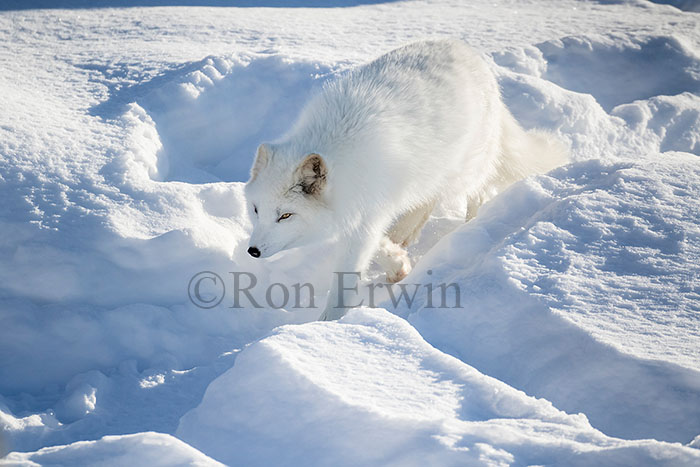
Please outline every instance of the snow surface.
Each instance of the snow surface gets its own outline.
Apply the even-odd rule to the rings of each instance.
[[[52,465],[330,464],[421,465],[507,464],[698,465],[700,457],[700,61],[697,2],[587,1],[478,1],[338,2],[343,8],[324,8],[324,2],[261,2],[262,8],[251,8],[252,2],[209,2],[116,0],[40,2],[7,0],[0,5],[0,453],[12,452],[0,463]],[[199,271],[216,271],[231,288],[231,271],[255,272],[260,285],[309,281],[316,285],[315,303],[321,307],[331,265],[304,262],[307,254],[325,258],[332,245],[286,252],[263,262],[245,255],[249,231],[242,189],[257,144],[283,133],[309,95],[326,79],[408,41],[431,37],[458,37],[482,51],[498,77],[506,103],[524,127],[552,130],[571,147],[572,164],[516,185],[481,209],[475,220],[463,225],[460,202],[441,205],[410,252],[416,266],[404,283],[459,283],[463,308],[427,308],[425,289],[395,308],[386,292],[378,292],[377,308],[356,310],[338,323],[313,322],[321,310],[233,308],[230,296],[212,310],[199,309],[187,299],[187,283]],[[372,269],[368,281],[384,280]]]
[[[467,465],[477,463],[497,465],[590,465],[597,462],[648,463],[689,466],[700,460],[698,449],[676,447],[655,441],[625,441],[609,438],[592,428],[583,415],[568,415],[555,409],[549,401],[534,399],[431,347],[408,323],[384,310],[361,309],[352,311],[338,323],[282,327],[241,354],[234,367],[210,385],[200,406],[183,417],[175,435],[230,465],[379,465]]]
[[[48,447],[32,453],[26,453],[14,452],[8,455],[4,461],[0,459],[0,464],[20,464],[37,466],[44,465],[81,465],[104,466],[144,465],[155,466],[220,466],[224,464],[217,462],[172,436],[160,433],[147,432],[135,434],[116,436],[106,436],[97,441],[80,441],[67,446]]]

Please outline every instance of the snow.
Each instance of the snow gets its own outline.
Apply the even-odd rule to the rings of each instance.
[[[237,360],[235,366],[209,386],[200,405],[182,418],[176,436],[230,465],[386,465],[468,465],[474,463],[532,465],[588,465],[609,460],[612,452],[621,451],[620,458],[671,465],[691,465],[700,459],[700,451],[652,441],[634,442],[609,438],[592,428],[583,415],[568,415],[555,409],[549,401],[530,397],[431,347],[408,323],[384,310],[362,309],[352,311],[338,323],[280,327],[268,337],[248,347]]]
[[[700,3],[696,0],[650,0],[656,3],[665,4],[671,5],[679,9],[687,11],[696,12],[700,12]]]
[[[0,6],[0,386],[0,453],[9,464],[317,464],[377,465],[552,464],[697,465],[700,457],[700,268],[700,46],[696,2],[607,2],[479,1],[343,2],[341,8],[324,8],[324,2],[264,2],[260,9],[247,2],[206,2],[202,8],[185,1],[5,2]],[[393,306],[385,290],[377,293],[376,308],[355,310],[339,323],[315,323],[320,310],[235,308],[229,295],[215,309],[200,309],[188,300],[188,282],[198,271],[215,271],[230,291],[235,270],[255,273],[259,283],[253,297],[262,298],[269,283],[312,282],[319,308],[329,284],[330,265],[305,262],[306,255],[323,258],[332,245],[286,252],[263,262],[245,255],[250,230],[242,188],[257,144],[283,133],[307,98],[324,80],[412,39],[456,36],[483,52],[500,81],[505,102],[525,128],[548,128],[571,147],[572,164],[518,184],[482,208],[475,220],[463,225],[457,203],[440,207],[410,252],[416,268],[404,283],[458,283],[463,308],[427,308],[424,288],[410,305]],[[373,268],[366,281],[380,283],[384,277]]]
[[[121,466],[130,464],[156,466],[219,466],[223,465],[170,435],[152,432],[141,433],[119,436],[106,436],[97,441],[81,441],[65,446],[48,447],[32,453],[11,453],[4,461],[0,459],[0,464],[25,465],[33,466],[48,465],[82,465],[107,466]]]
[[[434,346],[529,394],[545,398],[569,413],[585,412],[592,424],[608,434],[627,438],[692,439],[700,429],[699,367],[698,292],[698,179],[700,167],[694,155],[666,153],[663,160],[603,164],[596,160],[576,163],[518,185],[484,208],[477,219],[442,240],[421,260],[432,273],[419,266],[405,281],[409,283],[460,283],[464,309],[423,309],[427,297],[419,293],[412,307],[398,309]],[[600,394],[626,394],[622,397],[604,398]]]

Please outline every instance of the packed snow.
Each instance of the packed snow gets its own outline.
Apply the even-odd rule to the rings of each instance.
[[[325,2],[208,2],[115,0],[46,2],[8,0],[0,6],[0,417],[0,465],[531,465],[700,465],[700,62],[697,2],[689,1],[348,1],[330,9]],[[283,134],[307,99],[326,81],[405,42],[433,37],[457,37],[483,53],[498,78],[506,104],[523,127],[549,129],[571,148],[571,164],[518,183],[482,207],[466,225],[461,201],[440,205],[410,252],[415,269],[402,283],[408,293],[396,305],[385,287],[338,322],[317,322],[330,281],[332,244],[290,250],[262,262],[246,255],[250,229],[243,189],[257,144]],[[295,306],[257,308],[247,299],[234,308],[234,272],[252,272],[258,283],[251,296],[262,304],[269,284],[311,282],[315,292]],[[191,277],[206,271],[219,277],[205,293],[229,292],[217,307],[199,308],[187,297]],[[444,297],[422,284],[458,284]],[[372,267],[364,284],[382,284],[384,276]]]

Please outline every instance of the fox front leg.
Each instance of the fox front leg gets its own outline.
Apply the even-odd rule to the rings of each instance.
[[[338,266],[335,271],[328,298],[323,312],[319,318],[320,321],[337,320],[346,314],[348,309],[360,306],[362,302],[359,296],[359,285],[362,273],[368,265],[377,248],[382,235],[381,230],[377,229],[377,231],[370,233],[366,231],[346,237],[340,242],[347,247],[341,255],[341,260],[337,262]]]
[[[358,286],[361,276],[360,272],[354,272],[338,271],[334,273],[334,278],[325,308],[319,319],[321,321],[330,321],[339,319],[347,313],[348,309],[361,305],[361,301],[358,297]],[[355,296],[349,297],[353,291]]]

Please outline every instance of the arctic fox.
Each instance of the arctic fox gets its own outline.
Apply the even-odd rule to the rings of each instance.
[[[248,254],[265,258],[285,249],[332,237],[342,244],[334,272],[362,272],[376,254],[390,281],[399,281],[410,272],[410,262],[404,248],[416,239],[438,201],[460,196],[467,200],[466,219],[472,217],[480,204],[510,184],[530,174],[547,171],[566,162],[566,152],[562,144],[545,132],[524,132],[502,102],[496,80],[482,57],[459,41],[442,40],[413,43],[390,52],[325,84],[322,90],[308,102],[290,131],[278,142],[259,145],[245,190],[254,227]],[[346,275],[344,286],[334,280],[321,320],[337,319],[346,313],[343,292],[357,285],[346,281],[358,275]]]

